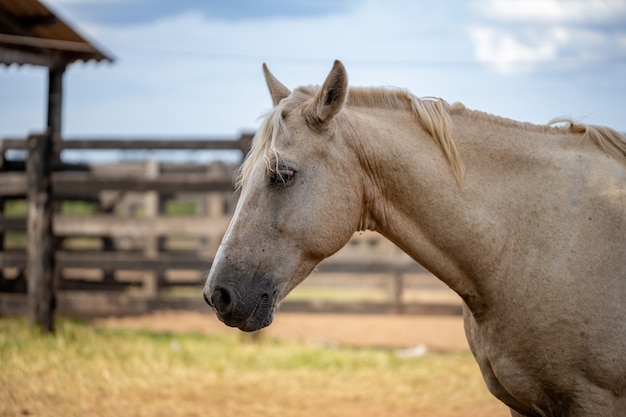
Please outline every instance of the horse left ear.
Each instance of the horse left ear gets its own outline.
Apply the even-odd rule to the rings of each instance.
[[[263,70],[266,82],[272,98],[273,104],[275,106],[284,98],[288,97],[291,93],[290,90],[274,77],[265,63],[263,63]]]
[[[309,117],[309,122],[319,127],[323,127],[329,123],[341,110],[347,96],[348,86],[348,79],[346,70],[344,66],[339,60],[335,60],[334,64],[322,87],[316,95],[311,105],[306,113]]]

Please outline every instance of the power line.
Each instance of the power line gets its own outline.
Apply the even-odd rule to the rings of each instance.
[[[541,65],[558,66],[577,65],[594,66],[612,64],[626,63],[626,55],[614,55],[616,56],[586,57],[562,57],[535,59],[501,60],[495,59],[391,59],[357,58],[345,57],[341,59],[353,65],[376,67],[402,67],[461,68],[504,65]],[[194,50],[186,49],[176,49],[130,45],[117,45],[118,48],[155,53],[162,55],[176,55],[196,58],[236,62],[255,62],[268,61],[295,64],[328,64],[329,57],[306,57],[275,55],[262,55],[239,53]]]

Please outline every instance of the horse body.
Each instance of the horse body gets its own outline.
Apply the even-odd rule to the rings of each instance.
[[[624,303],[626,297],[626,173],[622,162],[615,160],[590,142],[583,142],[562,131],[522,125],[461,109],[452,113],[453,135],[468,167],[461,190],[452,180],[445,159],[432,157],[434,151],[427,149],[432,141],[401,137],[405,125],[396,118],[366,116],[372,125],[362,121],[363,132],[385,131],[385,137],[366,142],[381,144],[363,153],[372,155],[366,173],[380,189],[369,199],[385,206],[370,211],[385,213],[373,221],[373,228],[389,238],[459,293],[466,303],[465,318],[468,339],[491,391],[511,407],[529,415],[619,415],[626,411],[626,325]],[[422,178],[428,178],[439,187],[422,183]],[[396,155],[413,155],[400,163]]]
[[[491,153],[474,143],[469,149],[460,143],[461,154],[468,155],[467,185],[475,184],[475,198],[461,199],[460,210],[476,216],[458,238],[463,240],[470,228],[479,233],[474,244],[479,252],[493,254],[479,270],[472,266],[472,255],[456,262],[464,265],[470,280],[478,283],[481,305],[468,308],[465,313],[466,334],[489,388],[498,398],[525,415],[550,416],[571,415],[582,416],[623,415],[626,411],[626,327],[624,303],[626,299],[626,228],[626,175],[623,163],[607,155],[595,146],[558,131],[530,131],[516,127],[501,127],[473,121],[497,143],[516,142],[508,157],[501,149]],[[491,181],[484,175],[472,175],[481,168],[491,172]],[[473,161],[471,148],[480,152]],[[494,172],[505,174],[494,178]]]
[[[289,91],[266,71],[266,77],[276,108],[266,121],[243,170],[242,194],[235,215],[216,257],[205,287],[205,297],[225,323],[249,331],[271,324],[275,304],[304,279],[320,261],[341,248],[356,230],[370,229],[382,233],[463,297],[466,334],[490,392],[510,407],[514,416],[616,416],[626,414],[626,173],[624,155],[613,156],[572,129],[528,125],[468,110],[461,105],[446,106],[442,101],[422,102],[403,92],[351,90],[348,99],[346,70],[337,62],[323,86]],[[623,138],[616,133],[608,144],[609,151],[626,149]]]

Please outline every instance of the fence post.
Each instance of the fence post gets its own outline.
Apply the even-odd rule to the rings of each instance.
[[[4,226],[0,226],[0,252],[3,252],[5,249],[5,230]],[[2,141],[0,138],[0,172],[2,172],[5,164],[5,155],[4,150],[2,145]],[[0,221],[2,221],[6,218],[5,215],[5,205],[6,199],[0,196]],[[5,282],[4,269],[0,267],[0,292],[5,286]]]
[[[152,225],[151,230],[145,238],[144,256],[149,259],[157,259],[159,251],[159,236],[154,232],[155,228],[154,226],[159,214],[159,192],[152,190],[145,192],[144,203],[145,217],[150,220]],[[149,297],[156,297],[159,292],[159,272],[155,270],[145,271],[144,286],[144,294]],[[153,159],[146,162],[145,174],[146,179],[156,179],[159,175],[159,162]]]
[[[242,162],[247,156],[250,150],[252,141],[254,137],[254,134],[252,134],[248,133],[248,134],[245,133],[241,135],[239,142],[241,151],[242,151]]]
[[[54,313],[56,306],[56,290],[54,280],[54,274],[55,266],[52,229],[52,203],[50,169],[50,163],[52,147],[50,134],[29,136],[27,141],[28,155],[26,163],[28,182],[27,246],[27,268],[29,319],[34,324],[38,326],[45,332],[54,333]]]
[[[0,225],[0,253],[5,250],[5,233],[4,226]],[[0,222],[5,219],[4,211],[5,207],[5,199],[0,196]],[[5,282],[4,269],[0,266],[0,292],[5,286]],[[1,169],[2,159],[2,155],[0,155],[0,171]]]
[[[391,312],[397,314],[402,314],[404,310],[403,298],[404,286],[403,272],[397,268],[393,273],[392,279],[390,283],[390,294]]]
[[[219,192],[205,194],[205,216],[212,220],[219,221],[224,215],[224,193]],[[208,259],[213,259],[221,241],[222,236],[220,235],[211,234],[206,236],[204,248],[202,255]]]
[[[48,96],[47,123],[49,138],[52,144],[60,144],[61,138],[62,109],[63,93],[63,78],[66,67],[63,63],[49,68],[48,76]],[[50,149],[50,158],[58,162],[60,161],[60,152]]]

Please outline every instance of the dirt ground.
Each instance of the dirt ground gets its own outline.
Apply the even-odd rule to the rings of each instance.
[[[273,324],[261,331],[262,336],[285,341],[298,340],[306,343],[351,346],[374,347],[409,348],[423,345],[428,349],[445,351],[469,349],[464,333],[462,316],[435,316],[425,315],[296,313],[282,311],[278,309]],[[221,323],[207,306],[206,312],[182,311],[162,311],[140,316],[100,319],[95,322],[107,326],[147,329],[180,332],[192,331],[207,334],[242,333],[238,330],[230,328]],[[413,286],[404,290],[405,301],[452,305],[460,304],[460,297],[430,274],[416,274],[406,278]],[[324,279],[323,274],[315,279]]]
[[[273,324],[262,331],[263,336],[281,340],[296,340],[314,344],[379,347],[408,348],[422,345],[428,349],[445,351],[469,349],[464,333],[462,317],[452,316],[379,315],[326,314],[282,313],[278,312]],[[179,332],[186,332],[190,331],[209,334],[242,333],[238,330],[230,328],[219,322],[215,316],[209,312],[205,314],[191,311],[163,311],[141,316],[108,318],[94,320],[97,324],[109,327]]]

